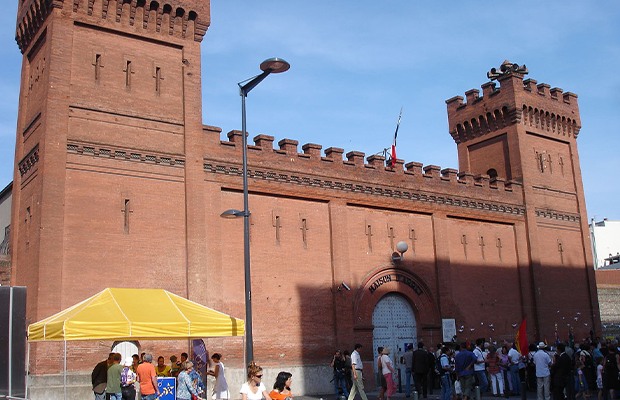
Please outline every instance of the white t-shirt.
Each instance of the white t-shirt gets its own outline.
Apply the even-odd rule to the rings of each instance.
[[[263,392],[266,391],[266,388],[262,382],[260,384],[256,393],[253,393],[250,388],[248,383],[246,381],[242,386],[239,393],[242,394],[246,394],[248,400],[261,400],[263,397]]]
[[[358,354],[360,353],[355,350],[354,350],[351,355],[352,366],[353,365],[354,365],[356,370],[357,369],[359,370],[363,369],[362,361],[360,355]]]
[[[515,365],[519,363],[521,356],[521,355],[516,349],[512,348],[511,348],[508,353],[508,356],[510,360],[511,365]]]
[[[485,359],[484,355],[481,349],[477,347],[476,347],[473,352],[477,359],[477,361],[484,361]],[[474,371],[484,371],[485,369],[485,363],[478,363],[474,364]]]
[[[388,364],[391,365],[391,361],[389,357],[387,355],[383,354],[381,357],[382,369],[382,374],[386,374],[391,373],[391,371],[388,367]]]
[[[549,365],[551,363],[551,359],[547,352],[543,350],[538,350],[533,356],[534,363],[536,368],[536,376],[540,378],[550,376],[550,372]]]

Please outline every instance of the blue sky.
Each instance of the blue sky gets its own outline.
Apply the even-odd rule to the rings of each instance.
[[[589,218],[620,219],[619,201],[620,197],[620,127],[612,119],[620,114],[620,75],[616,72],[620,61],[620,1],[521,1],[517,2],[457,1],[430,2],[398,0],[370,1],[256,1],[212,0],[211,25],[202,43],[203,101],[203,123],[221,127],[224,133],[240,127],[240,99],[236,83],[259,73],[258,65],[266,58],[277,56],[291,62],[289,72],[269,77],[247,97],[249,137],[262,134],[298,140],[300,144],[310,143],[373,154],[390,145],[399,110],[404,107],[398,142],[398,158],[455,169],[458,165],[455,145],[448,132],[445,100],[487,82],[486,73],[491,67],[498,67],[504,59],[528,65],[530,78],[579,94],[582,127],[578,142]],[[0,186],[4,187],[12,178],[21,56],[14,39],[16,0],[9,0],[0,16],[0,67],[2,71],[0,106]]]

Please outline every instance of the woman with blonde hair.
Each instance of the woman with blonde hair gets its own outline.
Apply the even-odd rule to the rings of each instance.
[[[381,359],[382,372],[387,384],[387,389],[385,393],[386,400],[390,400],[391,397],[395,394],[396,390],[396,385],[393,378],[393,374],[395,374],[395,371],[392,365],[392,362],[388,355],[392,352],[390,347],[384,347]]]
[[[240,394],[242,394],[242,400],[261,400],[263,397],[267,400],[272,400],[267,391],[265,386],[262,382],[263,373],[262,368],[252,361],[248,366],[247,371],[247,375],[248,381],[243,384],[240,390]]]
[[[193,381],[189,374],[193,368],[193,362],[189,361],[182,362],[180,367],[181,371],[177,378],[177,385],[176,396],[177,400],[191,400],[193,395],[197,397],[199,396],[199,394],[193,385]]]

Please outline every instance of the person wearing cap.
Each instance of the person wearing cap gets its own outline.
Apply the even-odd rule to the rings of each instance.
[[[121,372],[121,386],[122,400],[135,400],[136,394],[135,385],[136,379],[136,375],[132,368],[134,362],[133,357],[127,357],[122,364],[124,367]]]
[[[547,345],[543,342],[538,343],[538,349],[534,354],[533,358],[536,370],[537,390],[537,400],[550,400],[550,368],[552,364],[552,360],[546,350]]]
[[[359,354],[358,350],[362,348],[362,344],[357,344],[354,346],[354,350],[351,355],[352,370],[353,376],[353,385],[349,394],[348,400],[354,400],[357,391],[359,391],[361,396],[363,400],[368,400],[364,389],[363,376],[362,372],[363,366],[360,354]]]

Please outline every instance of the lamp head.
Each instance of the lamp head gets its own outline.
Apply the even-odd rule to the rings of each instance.
[[[271,58],[264,61],[260,64],[260,68],[263,72],[269,70],[270,73],[279,73],[287,71],[290,67],[289,63],[283,59],[275,57],[276,58]]]
[[[220,214],[220,217],[228,219],[236,218],[238,217],[245,216],[245,212],[234,209],[229,209]]]
[[[396,248],[397,251],[392,253],[392,254],[391,258],[393,263],[394,262],[403,261],[403,255],[408,249],[408,245],[406,242],[402,241],[397,243]]]

